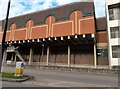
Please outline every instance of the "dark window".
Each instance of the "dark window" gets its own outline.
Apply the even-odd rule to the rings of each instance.
[[[116,45],[118,46],[112,46],[112,57],[115,58],[120,58],[120,45]]]
[[[112,27],[110,28],[111,34],[111,38],[120,38],[120,27]]]
[[[120,8],[111,8],[113,9],[109,9],[109,20],[115,20],[120,19]]]
[[[114,20],[114,18],[113,9],[110,9],[109,12],[109,20]]]
[[[97,49],[97,56],[108,57],[108,49]]]

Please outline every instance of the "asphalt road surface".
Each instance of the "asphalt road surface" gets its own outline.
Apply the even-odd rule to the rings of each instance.
[[[115,75],[109,75],[93,74],[88,73],[72,72],[66,72],[45,70],[36,69],[30,68],[32,69],[28,68],[30,69],[24,69],[24,74],[30,75],[35,77],[35,79],[20,83],[8,82],[2,82],[2,86],[5,87],[117,87],[118,85],[118,78],[117,74]],[[14,72],[14,68],[12,67],[5,67],[4,66],[3,71],[10,72]]]

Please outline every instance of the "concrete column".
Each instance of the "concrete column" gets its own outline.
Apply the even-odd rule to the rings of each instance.
[[[49,60],[49,52],[50,50],[48,45],[47,50],[47,58],[46,63],[48,66]]]
[[[70,66],[70,46],[68,46],[68,66]]]
[[[30,66],[33,59],[33,50],[34,49],[30,48],[30,55],[29,60],[29,64]]]
[[[96,44],[94,42],[94,65],[96,69],[97,63],[97,59],[96,48]]]
[[[17,56],[15,54],[14,64],[16,64],[16,60]]]
[[[11,60],[13,63],[13,57],[14,55],[12,54]]]
[[[7,59],[7,54],[6,50],[4,50],[3,57],[3,63],[5,63]]]
[[[42,57],[44,54],[44,43],[42,46]]]

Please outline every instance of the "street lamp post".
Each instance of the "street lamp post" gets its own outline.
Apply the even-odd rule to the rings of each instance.
[[[10,7],[11,0],[9,0],[8,5],[6,17],[5,22],[3,35],[2,40],[2,57],[3,59],[3,54],[5,46],[6,33],[8,25],[8,19],[9,15]]]

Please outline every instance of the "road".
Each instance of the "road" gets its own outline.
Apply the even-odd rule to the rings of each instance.
[[[52,71],[48,70],[42,70],[35,68],[37,69],[30,68],[32,69],[26,69],[25,68],[24,73],[32,76],[35,76],[35,79],[34,80],[30,80],[25,82],[19,83],[7,82],[3,82],[2,85],[7,87],[11,86],[24,87],[28,86],[31,87],[117,87],[118,85],[118,76],[116,75],[109,75],[93,74],[87,73],[71,72]],[[14,72],[14,68],[10,67],[11,68],[5,67],[4,66],[3,71],[10,72]]]

